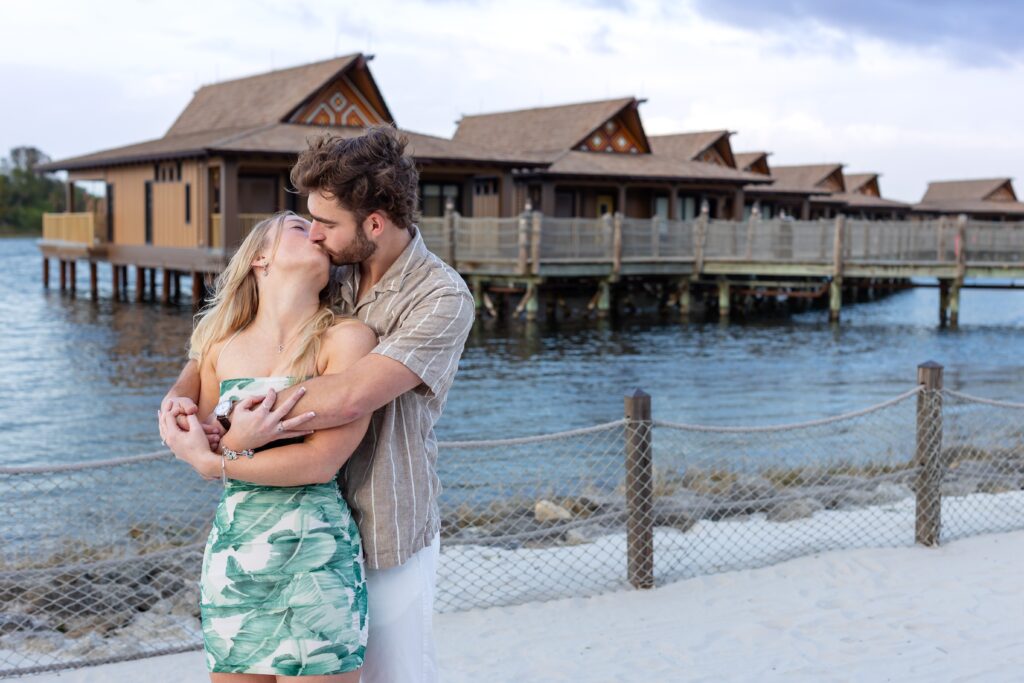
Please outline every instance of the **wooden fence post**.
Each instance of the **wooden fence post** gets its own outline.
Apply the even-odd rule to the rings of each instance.
[[[627,573],[630,584],[637,588],[652,588],[654,584],[653,465],[652,453],[651,396],[638,389],[632,394],[625,397],[626,438],[625,447],[627,525]]]
[[[830,296],[829,305],[829,316],[830,322],[839,322],[842,303],[843,269],[843,249],[845,241],[845,216],[841,214],[836,216],[835,223],[833,249],[833,274],[829,289]]]
[[[943,366],[932,360],[918,365],[918,382],[923,388],[917,399],[916,424],[916,448],[914,464],[917,471],[914,488],[916,497],[915,542],[927,546],[938,545],[940,538],[941,522],[942,436],[942,388]]]

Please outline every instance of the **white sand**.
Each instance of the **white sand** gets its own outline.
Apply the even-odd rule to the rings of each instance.
[[[1024,680],[1024,589],[1020,576],[1020,558],[1024,556],[1024,531],[959,540],[940,548],[857,549],[805,557],[769,567],[694,578],[645,592],[627,591],[595,597],[437,615],[436,624],[445,683],[523,681],[851,681],[1006,682]],[[16,679],[37,683],[134,683],[138,681],[186,682],[207,680],[201,653],[190,653],[82,670]]]

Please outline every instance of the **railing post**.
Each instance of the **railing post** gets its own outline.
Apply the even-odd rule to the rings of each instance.
[[[521,275],[525,276],[529,274],[529,233],[530,229],[529,220],[529,214],[526,212],[519,214],[517,227],[518,231],[518,255],[517,272]]]
[[[623,214],[617,211],[612,218],[613,250],[613,257],[612,276],[617,280],[621,271],[623,247]],[[607,220],[607,213],[604,219]]]
[[[703,272],[705,246],[709,219],[709,207],[705,200],[701,205],[700,214],[696,224],[696,230],[694,238],[694,275],[698,276]]]
[[[923,387],[917,398],[916,425],[916,448],[914,464],[917,472],[914,487],[916,498],[915,542],[927,546],[933,546],[939,544],[941,527],[941,484],[943,469],[941,461],[943,428],[942,421],[942,390],[943,366],[932,360],[918,365],[918,383]]]
[[[830,286],[830,309],[829,318],[831,322],[839,322],[842,300],[843,272],[843,254],[845,227],[845,216],[841,214],[836,216],[833,249],[833,274]]]
[[[760,212],[756,202],[752,207],[748,222],[748,226],[746,240],[745,257],[747,261],[752,260],[753,254],[753,244],[757,225],[760,219]]]
[[[541,240],[542,222],[543,216],[541,212],[535,211],[532,215],[531,252],[532,275],[540,275]]]
[[[443,214],[443,221],[442,226],[443,238],[444,257],[448,264],[454,268],[456,236],[455,231],[454,206],[452,199],[450,197],[446,199]]]
[[[630,584],[637,588],[653,588],[654,582],[653,470],[651,426],[651,396],[638,389],[632,394],[625,397],[626,438],[625,445],[627,528],[627,573]]]
[[[967,216],[962,213],[957,219],[956,254],[956,274],[949,295],[949,317],[950,327],[954,329],[958,328],[960,301],[960,294],[966,273],[966,238]]]

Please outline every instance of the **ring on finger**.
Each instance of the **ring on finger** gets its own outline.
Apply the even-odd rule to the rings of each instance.
[[[278,433],[282,433],[284,431],[284,427],[283,423],[278,423],[276,430]]]

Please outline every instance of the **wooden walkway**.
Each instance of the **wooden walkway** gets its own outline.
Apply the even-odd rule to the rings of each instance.
[[[678,302],[685,311],[690,283],[713,281],[719,290],[719,309],[728,313],[732,287],[742,284],[749,288],[751,278],[768,278],[756,284],[763,288],[779,283],[779,278],[795,279],[794,288],[827,286],[833,320],[839,317],[844,281],[888,281],[912,278],[936,278],[942,290],[939,319],[957,324],[960,292],[965,280],[1024,279],[1024,223],[980,222],[961,217],[917,221],[873,221],[839,218],[818,221],[760,220],[756,215],[746,222],[713,220],[703,214],[694,221],[625,218],[618,215],[596,219],[554,218],[532,213],[513,218],[464,218],[453,212],[445,217],[421,220],[421,229],[427,244],[471,281],[521,283],[528,292],[541,284],[563,279],[591,279],[606,287],[624,278],[677,278],[680,286]]]
[[[535,318],[540,290],[572,283],[595,289],[590,308],[605,314],[612,304],[612,293],[625,281],[648,281],[672,289],[671,303],[687,313],[693,296],[716,292],[718,313],[727,315],[736,296],[829,297],[832,320],[838,320],[845,286],[885,288],[912,278],[935,279],[940,289],[940,322],[958,323],[959,293],[964,286],[986,286],[985,281],[1024,279],[1024,222],[981,222],[961,217],[929,220],[873,221],[839,218],[818,221],[760,220],[756,214],[746,221],[713,220],[704,212],[696,220],[635,219],[612,214],[597,219],[548,217],[533,211],[509,218],[466,218],[450,211],[443,217],[421,219],[420,228],[428,247],[452,265],[473,285],[478,305],[493,311],[487,292],[521,293],[515,313]],[[105,243],[92,214],[46,215],[42,249],[44,283],[49,285],[48,257],[59,260],[62,291],[68,279],[73,292],[76,260],[88,261],[93,299],[97,296],[96,263],[106,261],[115,267],[115,296],[127,296],[129,265],[136,266],[136,298],[143,301],[146,288],[156,301],[156,270],[164,269],[161,302],[178,297],[180,273],[191,273],[195,283],[221,270],[227,258],[222,248],[138,247]],[[193,287],[194,304],[202,302],[203,287]],[[245,215],[248,228],[264,215]]]

